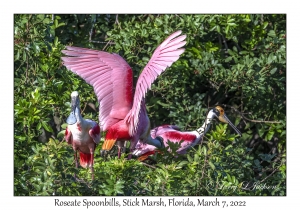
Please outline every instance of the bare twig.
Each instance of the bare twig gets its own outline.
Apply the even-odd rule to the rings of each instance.
[[[151,168],[157,169],[155,168],[157,167],[144,163],[145,162],[141,162],[142,164]]]
[[[84,180],[77,177],[75,177],[75,179],[77,182],[86,184],[88,188],[91,188],[91,185],[87,182]]]
[[[278,169],[282,166],[283,162],[284,162],[286,161],[282,161],[280,165],[274,170],[273,170],[271,174],[270,174],[261,181],[260,183],[264,182],[265,180],[272,176],[275,172],[280,171]]]
[[[89,35],[89,42],[95,42],[93,41],[92,41],[92,37],[95,23],[96,22],[96,18],[95,17],[92,21],[92,25],[91,29],[89,33],[90,37]]]
[[[242,118],[246,120],[251,122],[262,123],[280,123],[282,122],[276,121],[271,121],[257,120],[253,120],[246,117],[245,117],[243,113],[239,111],[235,108],[231,106],[223,104],[224,107],[228,107],[234,109],[234,111],[238,112],[241,116]]]
[[[147,186],[149,184],[150,180],[148,180],[148,182],[144,185]],[[136,193],[138,194],[142,191],[140,190]],[[143,190],[150,191],[147,189],[143,188]],[[136,182],[135,181],[135,183],[136,183]]]
[[[101,41],[89,40],[89,42],[96,43],[105,44],[103,43],[110,44],[116,44],[113,42],[109,41],[107,42]]]
[[[29,62],[28,58],[29,60],[28,55],[26,55],[26,70],[25,74],[26,78],[25,76],[25,81],[26,83],[28,79],[29,81],[28,76],[29,66]],[[25,53],[26,53],[26,52],[25,51]]]
[[[85,103],[84,107],[81,112],[81,116],[82,115],[86,108],[87,104],[88,103]]]
[[[120,30],[122,30],[121,26],[118,20],[118,15],[117,13],[115,23],[118,24]]]
[[[89,42],[95,42],[93,41],[92,41],[93,29],[94,26],[93,25],[89,34],[90,35],[89,38]]]
[[[23,64],[25,63],[25,61],[21,61],[21,63],[17,69],[14,71],[17,72],[22,66],[23,68]]]
[[[106,50],[104,49],[108,46],[107,45],[112,43],[113,44],[116,44],[114,43],[113,43],[110,41],[108,42],[107,42],[105,46],[104,46],[102,50]]]
[[[200,180],[202,180],[204,176],[205,172],[205,169],[207,161],[207,155],[205,155],[205,158],[204,163],[202,168],[202,172]]]
[[[54,77],[53,75],[51,78],[46,81],[46,86]]]
[[[220,86],[224,83],[222,81],[220,84],[216,84],[214,83],[210,80],[207,82],[209,82],[211,86],[215,88],[217,90],[219,90]]]

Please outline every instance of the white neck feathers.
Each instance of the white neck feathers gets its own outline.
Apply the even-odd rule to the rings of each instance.
[[[197,132],[200,134],[204,134],[209,130],[212,120],[215,115],[213,111],[214,110],[210,110],[203,125],[199,128],[198,127]]]

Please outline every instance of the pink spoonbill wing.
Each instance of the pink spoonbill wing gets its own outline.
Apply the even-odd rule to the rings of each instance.
[[[88,84],[92,85],[97,96],[100,106],[99,119],[102,130],[104,131],[123,119],[128,123],[130,136],[133,136],[136,132],[139,121],[139,116],[142,102],[148,89],[150,89],[153,82],[166,68],[171,66],[185,50],[181,47],[186,44],[186,35],[180,35],[182,31],[177,31],[168,37],[162,44],[157,47],[152,56],[140,75],[137,82],[134,97],[133,96],[133,73],[131,68],[125,60],[119,55],[101,51],[86,49],[87,48],[72,47],[68,46],[67,49],[62,51],[65,55],[73,57],[63,57],[64,64],[68,69],[82,77]]]
[[[184,46],[186,43],[185,39],[186,35],[179,36],[181,33],[181,31],[177,31],[168,37],[162,44],[157,47],[152,56],[140,75],[137,82],[133,102],[133,106],[130,112],[127,116],[125,120],[129,123],[129,134],[132,135],[136,132],[136,129],[138,125],[142,99],[144,98],[146,93],[151,87],[151,85],[156,78],[176,61],[178,60],[180,55],[186,50],[180,47]]]
[[[125,60],[119,55],[106,52],[76,47],[67,46],[67,50],[62,51],[65,55],[74,57],[62,57],[63,63],[67,68],[81,77],[89,84],[93,86],[96,95],[100,105],[99,117],[100,125],[103,131],[107,130],[111,126],[121,120],[124,119],[132,107],[133,95],[132,87],[133,75],[132,70]]]

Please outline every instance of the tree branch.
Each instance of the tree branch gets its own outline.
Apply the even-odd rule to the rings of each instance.
[[[273,170],[271,174],[270,174],[261,181],[260,183],[264,182],[265,180],[272,176],[275,172],[280,171],[278,169],[282,166],[283,162],[284,162],[286,161],[282,161],[280,165],[275,169]]]
[[[82,115],[86,108],[87,104],[88,103],[85,103],[84,107],[81,112],[81,116]]]
[[[245,117],[243,113],[239,111],[235,108],[231,106],[223,104],[224,107],[228,107],[239,113],[243,119],[244,119],[251,122],[262,123],[282,123],[278,121],[272,121],[256,120],[250,119],[246,117]]]
[[[118,20],[118,13],[116,16],[115,24],[117,24],[118,25],[120,30],[122,30],[121,26]]]
[[[104,49],[106,48],[108,44],[116,44],[110,41],[108,41],[105,46],[104,46],[102,50],[106,50]],[[104,43],[104,42],[103,41],[103,43]]]
[[[142,164],[151,168],[156,169],[156,167],[143,162],[141,162]]]

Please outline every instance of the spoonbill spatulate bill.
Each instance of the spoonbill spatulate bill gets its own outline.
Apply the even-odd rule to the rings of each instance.
[[[164,143],[163,146],[166,147],[168,146],[168,141],[175,143],[182,141],[180,147],[176,152],[180,154],[185,154],[189,148],[193,147],[200,142],[205,134],[209,129],[213,118],[217,118],[224,123],[228,123],[241,137],[241,133],[228,118],[225,113],[223,107],[217,106],[210,110],[203,125],[196,130],[192,131],[180,131],[179,127],[172,125],[163,125],[155,128],[151,130],[151,138],[157,138],[158,136],[162,138]],[[157,151],[157,147],[145,143],[141,141],[137,143],[136,148],[133,153],[134,155],[139,156],[138,160],[145,160],[148,156],[153,154]]]
[[[175,62],[184,51],[183,47],[186,43],[185,39],[187,35],[180,35],[182,31],[177,31],[171,35],[166,39],[157,47],[149,61],[143,69],[136,83],[135,92],[133,92],[133,71],[127,62],[118,54],[83,48],[68,46],[67,49],[62,51],[68,57],[62,57],[63,63],[67,68],[81,77],[89,84],[93,86],[96,95],[99,103],[99,117],[100,127],[102,131],[107,131],[103,145],[101,150],[110,150],[114,146],[116,141],[123,141],[130,140],[130,152],[134,150],[137,143],[140,140],[149,144],[154,145],[161,144],[160,138],[154,140],[150,135],[150,122],[147,113],[145,103],[145,96],[151,85],[157,77]],[[118,157],[122,149],[119,147]],[[130,153],[128,158],[132,158]]]

